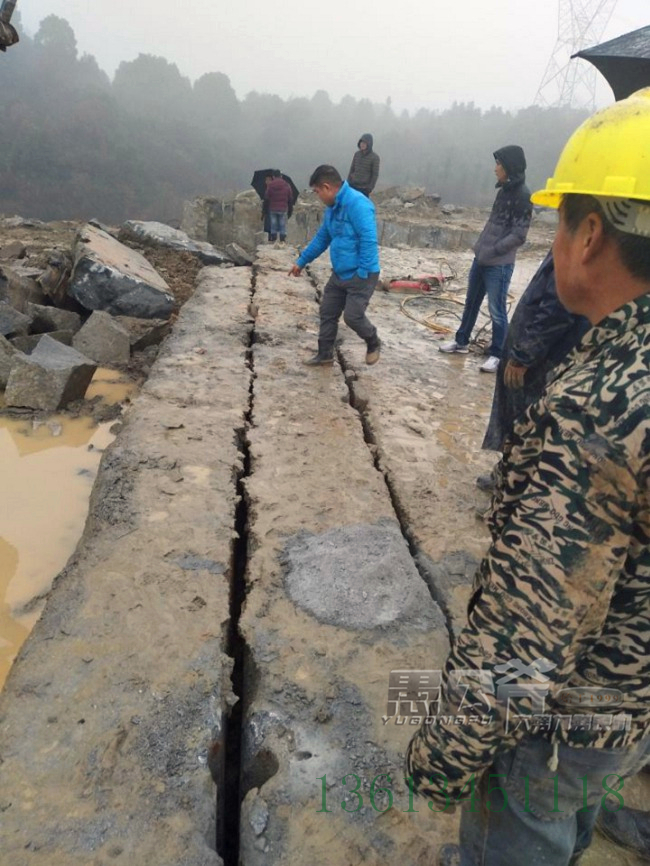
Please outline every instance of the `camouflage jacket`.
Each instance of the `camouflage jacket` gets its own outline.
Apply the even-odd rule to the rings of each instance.
[[[513,747],[530,731],[578,747],[624,748],[650,733],[650,295],[643,295],[613,313],[592,329],[553,376],[541,398],[520,418],[507,442],[489,524],[493,542],[476,575],[466,625],[457,638],[446,664],[442,706],[452,714],[426,720],[410,742],[407,754],[407,773],[416,791],[443,803],[442,787],[456,797],[469,780],[491,765],[496,753]],[[536,716],[540,701],[519,696],[518,711],[531,714],[528,725],[515,723],[498,695],[485,686],[496,667],[512,660],[524,665],[542,664],[548,686],[543,715]],[[604,688],[622,691],[622,702],[613,709],[602,704],[572,707],[557,698],[561,689],[593,688],[600,702]]]

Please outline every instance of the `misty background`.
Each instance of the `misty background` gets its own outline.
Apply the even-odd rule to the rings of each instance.
[[[309,96],[277,95],[268,92],[275,76],[265,74],[264,58],[247,58],[260,82],[259,88],[239,98],[215,53],[212,69],[191,80],[172,62],[153,53],[118,62],[110,78],[92,55],[79,50],[73,27],[61,16],[47,15],[29,36],[17,13],[14,20],[22,41],[0,58],[0,211],[47,219],[96,217],[111,223],[129,218],[154,219],[174,223],[180,219],[183,201],[198,195],[219,195],[247,188],[255,168],[277,167],[292,176],[299,188],[305,187],[312,169],[321,162],[334,163],[345,177],[360,134],[371,131],[381,158],[380,186],[417,184],[455,204],[489,205],[494,198],[493,151],[509,142],[522,145],[526,151],[530,189],[544,184],[567,137],[587,114],[571,109],[477,107],[472,101],[449,101],[447,108],[400,108],[389,97],[379,100],[345,95],[333,97],[323,88]],[[376,64],[391,64],[402,73],[410,65],[414,82],[418,75],[418,60],[396,51],[393,57],[377,57]],[[335,68],[335,57],[314,49],[313,65],[322,64],[321,78],[328,79],[328,61]],[[286,61],[298,85],[309,74],[287,56]],[[515,90],[518,76],[505,57],[494,56],[494,66],[507,65]],[[258,22],[272,40],[279,23]],[[477,81],[483,77],[479,64],[469,70]],[[187,22],[189,36],[178,30],[179,39],[191,38],[192,21]],[[373,74],[369,69],[368,92],[373,92]],[[542,71],[552,47],[552,40],[541,64]],[[447,92],[455,93],[454,81],[448,81]],[[104,38],[120,39],[117,30]],[[356,79],[356,89],[363,88],[365,81]]]

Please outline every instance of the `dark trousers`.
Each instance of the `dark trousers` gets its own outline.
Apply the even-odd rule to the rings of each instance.
[[[463,807],[460,829],[461,866],[575,866],[590,843],[598,813],[604,801],[610,810],[621,809],[626,793],[623,780],[639,772],[650,756],[650,737],[628,748],[612,749],[578,748],[559,744],[557,771],[549,769],[548,763],[553,751],[547,740],[531,735],[513,749],[500,754],[476,786],[476,796]],[[607,794],[607,786],[614,790],[621,788],[619,798]]]
[[[492,343],[488,351],[488,355],[500,358],[507,331],[507,309],[506,305],[507,295],[515,264],[490,266],[480,265],[475,258],[468,278],[468,290],[462,320],[455,338],[458,345],[465,346],[469,343],[472,331],[476,323],[481,305],[487,293],[489,313],[492,319]]]
[[[379,273],[371,273],[365,280],[358,277],[346,280],[340,280],[333,271],[323,291],[320,307],[320,325],[318,346],[319,356],[332,357],[338,328],[338,322],[342,314],[346,325],[357,333],[371,347],[377,344],[377,331],[365,314],[368,305],[378,281]]]

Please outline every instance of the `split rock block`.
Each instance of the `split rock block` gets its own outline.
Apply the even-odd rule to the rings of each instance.
[[[44,334],[36,348],[30,356],[17,355],[12,366],[5,393],[5,401],[8,406],[23,407],[53,411],[62,408],[72,401],[83,398],[95,372],[97,365],[73,348],[67,347]]]
[[[73,345],[75,349],[88,357],[101,364],[123,364],[128,363],[130,356],[130,340],[129,333],[108,313],[96,310],[73,338]]]
[[[75,334],[81,327],[81,318],[77,313],[51,306],[47,306],[31,303],[27,303],[26,313],[32,317],[31,329],[33,333],[41,334],[56,331],[71,331]]]
[[[154,318],[169,319],[174,309],[175,303],[167,283],[141,254],[125,246],[105,232],[87,224],[79,233],[75,249],[75,266],[68,291],[70,295],[87,309],[104,311],[114,315],[125,315],[150,319]]]

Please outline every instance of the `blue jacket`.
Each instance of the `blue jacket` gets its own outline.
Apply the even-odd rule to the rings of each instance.
[[[365,279],[371,273],[378,273],[380,268],[374,204],[366,196],[350,187],[346,181],[342,185],[336,196],[333,206],[326,208],[320,228],[308,246],[304,249],[296,263],[301,269],[317,258],[329,247],[332,267],[337,277],[346,281],[356,276]]]

